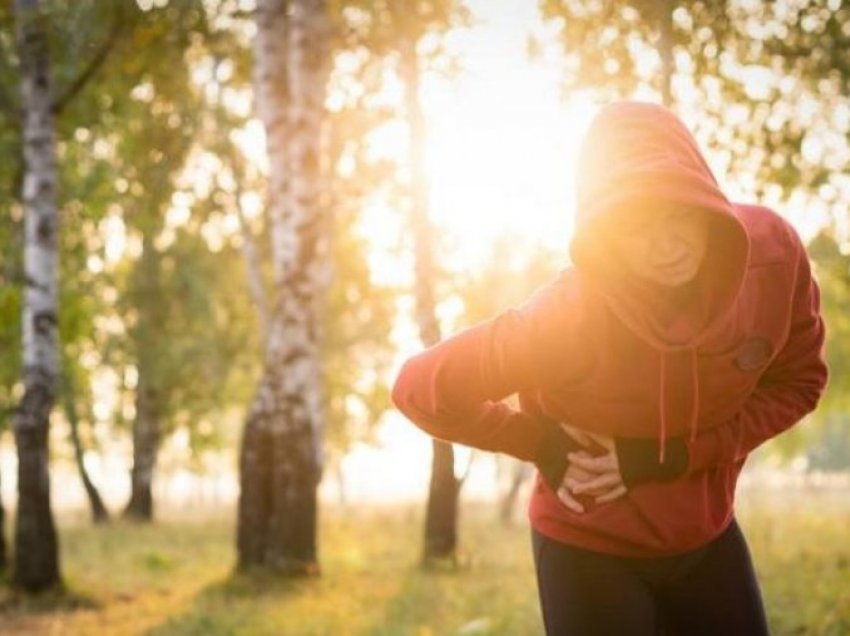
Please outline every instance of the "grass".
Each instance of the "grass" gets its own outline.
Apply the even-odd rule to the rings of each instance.
[[[804,491],[788,496],[774,494],[752,494],[738,508],[738,517],[749,541],[758,573],[773,633],[780,635],[804,634],[822,636],[847,636],[850,632],[850,498],[846,491],[827,496]]]
[[[152,527],[116,522],[106,527],[96,527],[76,518],[61,521],[61,545],[67,593],[22,600],[0,587],[0,634],[216,635],[365,635],[542,634],[526,522],[507,528],[496,521],[495,510],[483,505],[464,505],[460,565],[424,572],[418,566],[422,524],[420,507],[366,508],[343,514],[327,510],[320,519],[321,577],[286,581],[269,576],[233,576],[233,524],[230,515],[172,516]],[[757,493],[740,498],[739,518],[748,537],[762,584],[774,634],[850,635],[850,503],[833,498],[799,496],[785,500]]]

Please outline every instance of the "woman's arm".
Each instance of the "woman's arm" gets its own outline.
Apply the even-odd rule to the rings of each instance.
[[[790,330],[785,344],[760,379],[758,385],[738,413],[725,424],[699,433],[694,440],[679,437],[668,440],[666,465],[658,465],[655,440],[617,439],[617,448],[624,480],[633,484],[644,481],[672,479],[687,471],[696,471],[716,465],[741,461],[756,447],[786,430],[815,408],[828,382],[828,372],[824,352],[825,327],[820,311],[820,290],[811,272],[811,267],[804,247],[797,238],[798,251]]]
[[[825,327],[820,311],[820,290],[811,272],[810,264],[803,245],[799,243],[799,254],[795,289],[792,301],[792,315],[788,340],[759,381],[757,387],[730,423],[705,432],[688,444],[689,470],[698,470],[713,465],[740,461],[757,446],[788,429],[815,408],[828,382],[828,370],[824,353]]]
[[[520,307],[507,310],[490,319],[472,326],[408,359],[401,368],[392,391],[392,401],[414,424],[436,438],[494,452],[501,452],[548,467],[549,480],[556,480],[566,467],[566,452],[576,447],[556,423],[512,408],[500,400],[516,392],[541,386],[551,379],[554,368],[562,369],[566,361],[555,352],[571,349],[566,343],[578,319],[577,306],[570,307],[570,291],[563,283],[555,282],[540,289]]]

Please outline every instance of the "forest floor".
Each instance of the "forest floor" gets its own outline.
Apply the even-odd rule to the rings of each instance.
[[[525,514],[511,527],[498,523],[493,507],[480,504],[463,504],[460,565],[423,571],[417,566],[423,526],[419,506],[368,507],[342,512],[325,510],[320,520],[320,577],[292,581],[234,576],[234,525],[230,513],[171,513],[151,527],[118,521],[96,528],[79,517],[60,519],[63,571],[68,592],[31,599],[17,598],[0,585],[0,634],[215,635],[428,635],[475,634],[542,635]],[[850,635],[850,492],[808,495],[800,492],[784,498],[756,493],[739,496],[738,518],[749,540],[762,585],[773,634]]]

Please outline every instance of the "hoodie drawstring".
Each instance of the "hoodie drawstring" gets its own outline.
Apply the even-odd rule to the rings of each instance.
[[[659,464],[664,464],[666,441],[666,420],[665,395],[665,375],[666,361],[665,352],[660,351],[660,367],[659,390],[659,412],[660,417],[659,432]]]
[[[699,404],[699,381],[697,351],[695,346],[690,349],[691,356],[692,378],[692,407],[690,425],[690,441],[693,442],[696,437],[697,431]]]
[[[664,351],[660,351],[659,403],[659,464],[663,464],[665,457],[667,430],[665,393],[666,385],[666,355]],[[689,349],[690,355],[691,374],[692,382],[692,403],[689,426],[690,442],[695,439],[697,432],[699,405],[699,384],[697,351],[695,346]]]

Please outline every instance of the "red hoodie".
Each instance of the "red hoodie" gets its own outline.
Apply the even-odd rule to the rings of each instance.
[[[828,381],[818,289],[802,242],[791,225],[767,207],[732,203],[724,196],[689,131],[669,110],[652,104],[625,101],[602,108],[587,133],[579,156],[577,230],[570,247],[573,265],[536,291],[524,304],[468,328],[409,359],[398,374],[392,394],[395,405],[423,430],[439,438],[536,462],[556,421],[618,438],[658,440],[658,461],[663,461],[668,437],[686,442],[687,468],[672,481],[640,483],[629,488],[627,495],[576,514],[565,506],[538,473],[528,510],[531,525],[544,535],[587,549],[634,557],[670,555],[699,547],[720,534],[732,519],[735,484],[748,453],[813,410]],[[676,201],[711,215],[709,248],[687,304],[676,311],[638,282],[617,274],[593,230],[600,218],[610,219],[654,198]],[[501,400],[517,392],[521,408],[515,411]]]

